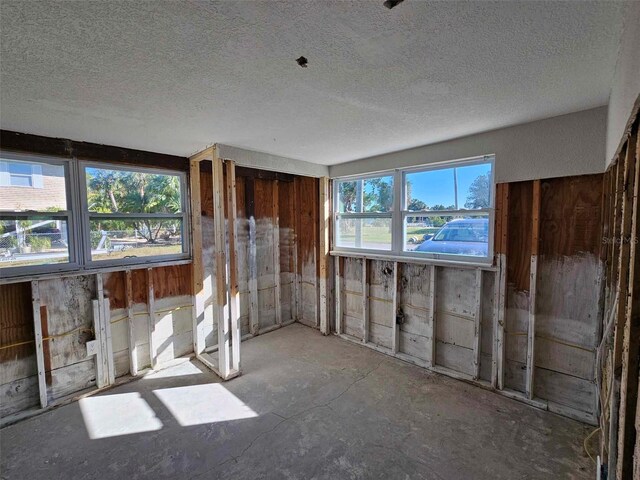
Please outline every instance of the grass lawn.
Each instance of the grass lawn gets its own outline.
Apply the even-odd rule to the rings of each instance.
[[[389,228],[385,226],[381,227],[373,227],[367,226],[362,229],[363,239],[364,243],[391,243],[391,233]],[[407,227],[407,237],[417,237],[421,239],[424,234],[435,234],[441,227]],[[341,240],[345,243],[354,242],[355,238],[355,232],[352,234],[347,234],[343,233],[341,236]]]
[[[182,249],[181,245],[159,245],[157,246],[150,246],[126,249],[122,251],[114,251],[110,253],[106,253],[92,254],[92,261],[101,260],[105,260],[135,257],[141,257],[174,254],[178,254],[182,253]]]

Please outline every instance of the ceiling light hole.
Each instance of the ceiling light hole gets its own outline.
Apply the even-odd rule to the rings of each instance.
[[[384,1],[383,5],[389,9],[391,9],[395,7],[404,1],[405,0],[388,0]]]
[[[308,60],[304,56],[300,56],[296,61],[299,66],[303,68],[307,68],[308,64]]]

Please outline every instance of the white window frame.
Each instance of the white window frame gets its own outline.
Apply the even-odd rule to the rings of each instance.
[[[393,203],[395,209],[396,198],[397,192],[395,171],[394,170],[350,177],[343,177],[334,179],[333,191],[337,193],[334,196],[334,245],[337,245],[338,219],[364,219],[387,218],[392,220],[392,233],[394,225],[393,221],[394,213],[393,209],[389,212],[363,212],[364,196],[364,182],[369,179],[376,178],[389,177],[393,177]],[[359,182],[360,194],[361,212],[339,212],[339,193],[338,182],[353,182]],[[352,250],[360,252],[367,250],[360,247],[337,247],[342,251]],[[392,244],[390,250],[368,250],[378,252],[391,253],[393,250],[393,234],[392,236]],[[356,242],[359,240],[356,235]]]
[[[101,162],[71,158],[62,158],[43,155],[1,150],[0,155],[2,159],[64,166],[65,172],[65,190],[67,202],[67,210],[58,212],[2,210],[0,205],[0,219],[4,220],[43,219],[58,218],[67,222],[67,232],[69,260],[67,263],[54,263],[24,266],[8,266],[0,269],[0,282],[18,280],[23,277],[44,277],[62,272],[92,272],[104,270],[111,271],[120,267],[146,267],[190,262],[191,255],[190,206],[188,185],[186,172],[175,170],[131,166],[107,162]],[[88,212],[85,166],[116,170],[172,175],[178,176],[180,180],[182,210],[180,214],[94,214]],[[152,217],[178,217],[182,219],[182,254],[164,255],[91,261],[90,223],[88,218],[101,216],[115,218],[120,216],[133,218]],[[2,187],[11,187],[3,182]]]
[[[108,163],[83,160],[79,161],[80,201],[82,220],[84,244],[84,263],[89,267],[105,267],[119,265],[128,265],[151,264],[175,260],[184,260],[190,258],[189,202],[187,192],[187,180],[186,173],[177,171],[109,164]],[[87,202],[88,196],[86,174],[86,168],[94,168],[153,174],[177,176],[180,180],[181,201],[182,211],[178,214],[123,213],[94,213],[89,211]],[[183,250],[181,254],[148,256],[132,258],[124,258],[108,260],[91,260],[90,221],[96,218],[126,220],[130,219],[151,218],[173,218],[182,220],[182,228],[181,237]]]
[[[442,162],[365,174],[337,177],[333,179],[333,248],[332,253],[350,255],[392,259],[397,258],[413,259],[430,263],[460,263],[485,266],[493,264],[494,254],[495,216],[495,154],[489,154],[470,158]],[[477,165],[491,163],[490,207],[481,209],[428,210],[424,211],[408,211],[407,206],[405,178],[407,174]],[[404,250],[406,238],[404,223],[406,217],[418,216],[422,213],[435,216],[488,216],[488,224],[489,237],[486,257],[431,253],[429,252],[420,253]],[[361,213],[340,213],[338,183],[348,181],[350,182],[393,175],[393,185],[394,189],[393,208],[391,214]],[[381,216],[387,218],[392,217],[392,250],[385,250],[337,246],[338,218],[373,218]]]

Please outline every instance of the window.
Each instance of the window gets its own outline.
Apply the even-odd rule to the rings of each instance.
[[[0,269],[4,270],[10,267],[26,267],[33,272],[59,270],[77,267],[77,257],[75,253],[75,242],[72,234],[74,222],[69,197],[70,164],[66,161],[42,158],[40,162],[26,161],[23,157],[3,155],[1,159],[3,180],[0,184]],[[34,184],[34,171],[39,177]],[[35,188],[15,188],[17,187],[37,187]]]
[[[354,180],[337,181],[336,236],[336,243],[338,247],[371,249],[389,251],[392,247],[392,222],[394,195],[394,176],[361,178]]]
[[[434,166],[396,170],[392,172],[369,176],[334,179],[335,238],[334,243],[336,251],[368,252],[444,260],[467,261],[487,263],[492,260],[493,210],[493,172],[494,156],[488,156],[469,160],[452,162]]]
[[[43,188],[42,175],[42,167],[40,164],[21,161],[12,161],[2,160],[0,163],[0,186],[24,187],[39,188]]]
[[[85,246],[87,260],[91,262],[128,263],[142,257],[181,256],[187,253],[187,245],[184,241],[184,228],[186,223],[184,175],[148,170],[128,170],[93,164],[82,164],[83,183],[85,190],[83,197],[86,203],[83,210],[85,231],[85,238],[89,239]]]
[[[186,184],[186,174],[152,169],[124,168],[107,164],[2,153],[0,163],[2,178],[0,185],[0,276],[16,276],[106,266],[156,262],[189,258],[189,253]]]

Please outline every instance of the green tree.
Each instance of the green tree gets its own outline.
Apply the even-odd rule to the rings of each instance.
[[[355,203],[356,201],[356,182],[339,182],[339,202],[343,204],[345,212],[356,212],[356,207]]]
[[[425,202],[422,201],[418,199],[411,199],[408,205],[408,210],[412,211],[416,211],[427,210],[428,208]]]
[[[490,189],[491,185],[489,171],[488,173],[479,176],[473,181],[469,188],[469,192],[465,204],[465,208],[470,209],[489,208]]]
[[[179,213],[181,209],[180,182],[177,176],[113,170],[88,169],[88,198],[91,211],[102,213]],[[163,228],[170,226],[172,220],[152,219],[132,219],[133,227],[150,243],[156,243],[158,237]],[[125,222],[115,221],[109,221],[110,229],[119,224]]]
[[[371,212],[390,212],[393,206],[393,185],[383,177],[370,179],[364,181],[364,197],[363,199],[365,210]]]

